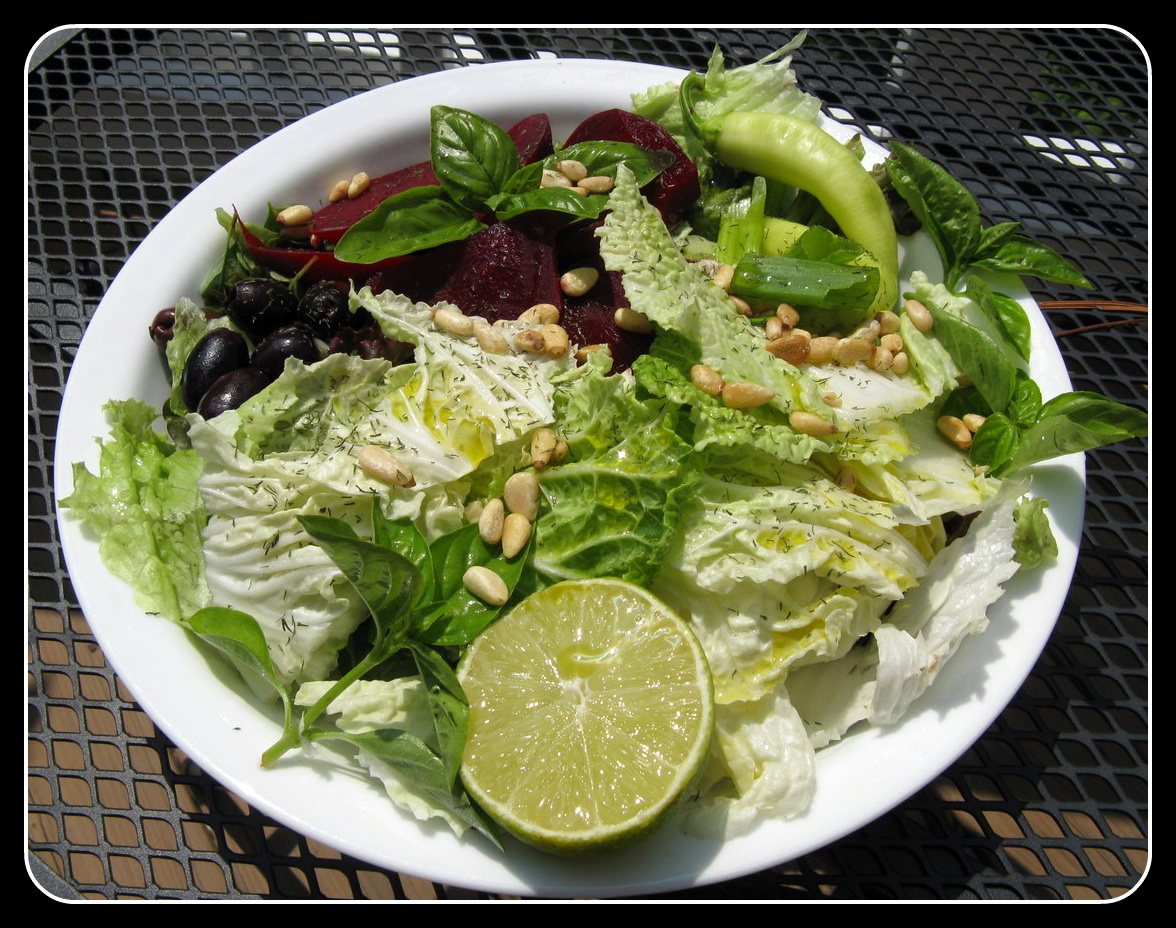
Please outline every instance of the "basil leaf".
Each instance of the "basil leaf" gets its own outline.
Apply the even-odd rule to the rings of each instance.
[[[968,377],[993,411],[1004,411],[1014,394],[1018,369],[1009,351],[985,332],[946,309],[935,314],[935,333],[955,362]]]
[[[1093,287],[1086,277],[1072,264],[1052,249],[1022,236],[1012,236],[993,254],[975,258],[972,262],[974,266],[996,271],[1031,276],[1040,279],[1068,284],[1088,289]]]
[[[264,634],[259,624],[252,616],[236,610],[220,607],[208,607],[198,611],[182,623],[186,627],[200,638],[230,658],[234,663],[251,671],[271,685],[282,698],[289,710],[290,703],[286,687],[273,666]]]
[[[1062,455],[1089,450],[1133,437],[1145,437],[1148,431],[1148,416],[1144,411],[1118,403],[1104,396],[1092,392],[1076,391],[1053,398],[1042,406],[1037,421],[1023,433],[1019,448],[1011,463],[1011,468],[1017,468]]]
[[[1009,344],[1022,359],[1029,360],[1031,347],[1031,326],[1028,315],[1019,302],[1005,295],[991,290],[987,283],[973,275],[968,281],[966,294],[974,300],[985,315],[1006,338]]]
[[[468,701],[452,668],[434,649],[410,638],[409,645],[419,674],[425,684],[427,696],[442,759],[446,766],[448,778],[451,784],[456,783],[466,738],[469,712]]]
[[[502,128],[487,119],[467,111],[440,105],[432,106],[430,146],[432,166],[441,186],[457,205],[474,213],[484,209],[490,197],[500,192],[510,177],[519,168],[519,152],[514,142]]]
[[[599,216],[607,206],[608,198],[605,194],[582,195],[564,187],[540,187],[520,193],[501,194],[490,198],[488,205],[499,220],[507,220],[528,212],[539,210],[548,210],[567,214],[577,218],[593,219]]]
[[[433,570],[431,549],[427,541],[411,519],[405,518],[394,520],[388,520],[379,505],[375,504],[373,508],[373,543],[398,552],[415,565],[422,574],[422,586],[418,602],[430,602],[433,597]]]
[[[980,210],[972,194],[944,168],[907,146],[896,142],[890,144],[895,157],[887,160],[887,170],[895,188],[909,204],[936,244],[944,266],[944,282],[949,289],[954,289],[963,272],[971,262],[982,239]]]
[[[497,827],[469,798],[464,790],[451,784],[444,761],[426,744],[409,733],[396,729],[384,729],[371,732],[354,734],[319,731],[313,733],[314,740],[336,740],[350,743],[391,767],[406,779],[434,805],[449,811],[459,819],[485,836],[498,848],[502,850],[502,843]]]
[[[360,264],[370,264],[466,238],[483,227],[484,223],[446,197],[442,188],[435,184],[408,189],[388,197],[370,213],[350,226],[336,245],[334,256],[341,261]]]
[[[974,465],[987,467],[990,473],[999,473],[1016,452],[1020,441],[1020,432],[1010,419],[1002,413],[988,415],[983,424],[973,437],[972,443],[969,449],[969,458]]]

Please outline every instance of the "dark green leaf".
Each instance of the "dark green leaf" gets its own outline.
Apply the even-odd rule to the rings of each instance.
[[[360,264],[369,264],[395,257],[405,256],[424,249],[464,239],[484,227],[483,223],[446,197],[440,186],[429,185],[409,189],[388,197],[370,213],[353,224],[337,243],[334,254],[341,261]]]
[[[1085,451],[1130,438],[1147,436],[1148,414],[1139,409],[1121,404],[1099,394],[1079,391],[1063,394],[1048,401],[1042,407],[1037,422],[1024,433],[1019,449],[1011,464],[1011,468],[1017,468],[1062,455]]]
[[[985,228],[982,231],[976,249],[976,258],[986,257],[997,252],[1002,245],[1014,234],[1021,224],[1017,222],[1005,222]]]
[[[438,105],[431,109],[431,159],[433,169],[442,187],[455,203],[471,212],[482,211],[490,198],[501,191],[511,176],[519,167],[519,153],[516,145],[503,129],[487,119],[464,110]]]
[[[980,257],[973,261],[974,266],[991,270],[1035,277],[1039,279],[1058,282],[1089,289],[1092,285],[1077,268],[1051,248],[1024,237],[1015,235],[1009,237],[994,254]]]
[[[985,332],[946,310],[941,310],[935,313],[935,334],[959,367],[969,378],[991,408],[997,411],[1003,411],[1013,397],[1018,369],[1009,352]]]
[[[264,635],[258,623],[252,616],[236,610],[219,607],[210,607],[197,611],[182,624],[203,640],[231,658],[235,663],[249,669],[270,684],[283,698],[287,700],[286,688],[273,667]]]
[[[373,506],[373,542],[400,554],[413,563],[421,573],[423,585],[419,597],[419,602],[430,602],[433,597],[433,570],[431,549],[427,541],[411,519],[405,518],[394,520],[387,520],[380,505]]]
[[[456,784],[465,743],[469,712],[468,702],[454,671],[439,653],[431,647],[410,639],[409,644],[419,674],[424,682],[442,759],[445,763],[450,784]]]
[[[605,194],[580,195],[565,187],[536,187],[525,192],[501,194],[490,198],[488,205],[499,220],[507,220],[528,212],[543,210],[565,213],[576,218],[597,218],[607,206],[608,198]]]
[[[968,281],[966,295],[972,298],[998,331],[1007,339],[1008,343],[1022,359],[1029,360],[1031,347],[1031,327],[1028,315],[1019,302],[1003,294],[994,291],[980,278],[973,276]]]
[[[988,416],[979,430],[975,433],[969,452],[970,461],[975,465],[987,467],[990,473],[999,472],[1015,454],[1020,438],[1019,430],[1003,413],[996,413]]]

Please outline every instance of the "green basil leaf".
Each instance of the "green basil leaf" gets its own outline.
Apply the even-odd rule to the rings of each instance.
[[[1076,267],[1052,249],[1022,236],[1013,236],[1007,238],[994,254],[978,257],[972,262],[975,266],[998,272],[1013,273],[1090,289],[1092,284]]]
[[[981,279],[973,275],[968,279],[966,294],[972,298],[998,331],[1007,339],[1009,345],[1022,359],[1029,360],[1031,346],[1031,326],[1028,315],[1020,303],[1010,297],[994,291]]]
[[[373,508],[373,543],[392,550],[402,555],[416,566],[422,575],[422,586],[418,602],[430,602],[433,597],[433,570],[431,549],[427,541],[411,519],[405,518],[394,520],[388,520],[377,503]]]
[[[423,583],[419,569],[403,555],[357,537],[349,525],[341,520],[322,516],[299,516],[299,521],[315,542],[326,551],[366,604],[376,624],[379,635],[371,660],[376,662],[390,655],[403,646]]]
[[[448,811],[485,836],[498,848],[502,850],[502,842],[497,827],[470,799],[461,787],[450,782],[445,762],[426,744],[409,733],[395,729],[384,729],[371,732],[354,734],[338,732],[315,731],[313,740],[335,740],[350,743],[391,767],[407,780],[433,804]]]
[[[388,197],[370,213],[353,224],[337,243],[334,254],[339,260],[351,263],[367,264],[411,254],[424,249],[464,239],[484,227],[484,223],[446,197],[440,185],[428,185],[409,189]]]
[[[945,346],[955,362],[968,377],[993,411],[1003,411],[1014,395],[1018,369],[1009,351],[982,330],[945,309],[935,313],[935,333],[941,343]]]
[[[1021,224],[1017,222],[1004,222],[983,229],[976,247],[976,258],[982,258],[994,254],[1014,234]]]
[[[1008,417],[1001,413],[988,415],[982,426],[975,434],[969,450],[969,458],[974,465],[987,467],[990,473],[999,473],[1015,454],[1020,441],[1020,432]]]
[[[982,238],[981,212],[972,194],[944,168],[907,146],[895,142],[890,145],[895,158],[887,161],[887,169],[895,188],[909,204],[935,242],[944,266],[944,283],[953,290],[962,273],[970,263]]]
[[[546,158],[542,165],[547,168],[553,168],[561,160],[574,160],[584,164],[589,176],[607,176],[615,178],[620,165],[624,164],[632,173],[638,187],[643,187],[674,163],[674,157],[669,151],[648,149],[631,143],[614,141],[590,140],[569,146]]]
[[[1004,411],[1012,422],[1020,429],[1029,428],[1038,420],[1042,406],[1042,397],[1039,386],[1026,371],[1018,369],[1013,394]]]
[[[1148,416],[1146,412],[1114,401],[1106,397],[1092,392],[1076,391],[1055,397],[1044,404],[1036,422],[1024,432],[1018,451],[1011,463],[1011,470],[1066,454],[1082,452],[1130,438],[1147,436]]]
[[[236,664],[247,669],[271,685],[285,702],[289,702],[287,690],[272,663],[263,631],[255,619],[247,614],[233,609],[218,607],[208,607],[198,611],[182,623],[194,634],[227,656]]]
[[[432,106],[430,146],[432,166],[441,186],[456,204],[472,212],[482,211],[490,197],[500,192],[510,177],[519,168],[519,152],[514,142],[504,130],[489,120],[467,111],[440,105]]]
[[[599,216],[607,206],[608,198],[605,194],[582,195],[563,187],[533,188],[525,192],[500,194],[490,198],[487,204],[499,220],[507,220],[532,211],[547,210],[568,214],[573,217],[593,219]]]
[[[445,763],[450,784],[456,784],[465,743],[469,712],[468,701],[454,671],[439,653],[431,647],[410,639],[409,644],[419,674],[424,682],[442,759]]]

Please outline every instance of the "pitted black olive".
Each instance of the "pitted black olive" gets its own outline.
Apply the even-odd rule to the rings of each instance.
[[[298,308],[298,320],[309,326],[316,336],[325,340],[341,328],[350,317],[348,293],[333,281],[325,280],[314,283],[309,287],[300,300]]]
[[[167,344],[174,335],[175,315],[175,308],[166,308],[158,312],[153,319],[149,327],[149,334],[153,341],[161,351],[166,351]]]
[[[181,378],[181,390],[188,409],[196,409],[207,391],[218,378],[235,369],[243,367],[249,363],[249,348],[244,336],[232,329],[221,327],[210,331],[199,341],[189,354]]]
[[[271,331],[295,321],[298,307],[298,299],[287,286],[275,280],[264,278],[247,278],[236,283],[230,288],[226,301],[226,310],[230,318],[257,342]]]
[[[206,419],[214,418],[227,410],[234,409],[259,392],[267,385],[268,381],[264,374],[251,366],[246,366],[231,371],[218,378],[205,393],[196,411]]]
[[[295,357],[308,364],[321,360],[321,351],[310,328],[300,323],[295,323],[275,330],[265,337],[254,353],[251,364],[270,380],[275,379],[282,373],[287,357]]]

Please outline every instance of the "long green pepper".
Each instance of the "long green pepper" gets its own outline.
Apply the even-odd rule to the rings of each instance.
[[[872,313],[893,308],[898,296],[898,247],[892,214],[881,189],[853,151],[815,124],[788,115],[767,113],[730,113],[711,125],[700,123],[693,105],[693,95],[704,79],[693,71],[681,84],[680,98],[687,125],[719,160],[730,167],[798,188],[815,196],[840,227],[843,234],[866,249],[876,259],[879,270],[879,289],[868,311]]]

